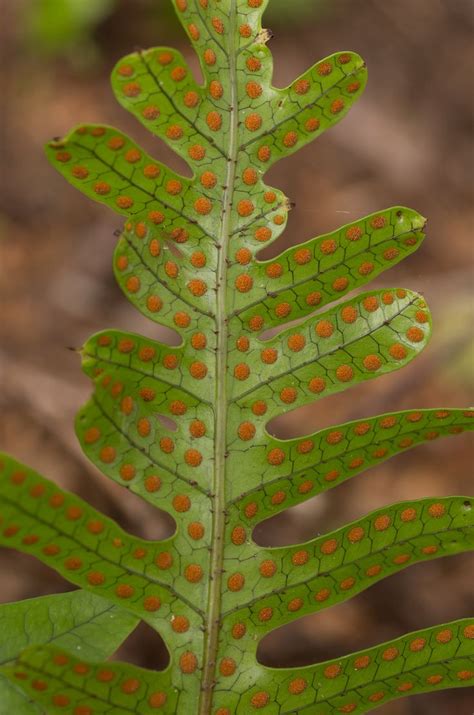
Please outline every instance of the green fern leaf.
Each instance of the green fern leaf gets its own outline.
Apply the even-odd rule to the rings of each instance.
[[[257,663],[257,642],[273,628],[343,601],[410,564],[473,549],[472,510],[468,497],[452,497],[394,504],[307,543],[283,548],[262,548],[251,539],[254,525],[418,444],[473,428],[472,409],[413,410],[362,419],[288,441],[273,438],[266,427],[272,418],[407,365],[427,345],[432,325],[423,297],[399,287],[345,297],[419,248],[426,219],[411,209],[394,206],[287,250],[268,262],[257,255],[284,232],[291,204],[285,195],[264,183],[264,174],[276,162],[300,149],[342,118],[366,86],[366,69],[360,57],[347,51],[329,56],[282,90],[272,86],[272,59],[260,21],[266,0],[174,0],[177,13],[199,57],[205,82],[199,86],[181,54],[165,46],[127,56],[114,69],[111,82],[119,102],[188,163],[193,177],[181,177],[116,129],[96,124],[80,126],[46,148],[50,161],[76,188],[127,218],[113,258],[116,278],[130,301],[149,319],[175,330],[182,340],[178,347],[118,330],[107,330],[91,337],[81,350],[83,368],[94,384],[93,398],[80,410],[75,428],[86,455],[109,477],[175,518],[176,532],[167,540],[152,543],[131,536],[109,519],[6,456],[0,482],[3,521],[0,542],[37,556],[72,582],[144,620],[162,635],[172,656],[167,670],[159,674],[122,664],[90,665],[79,675],[74,657],[42,644],[21,653],[17,666],[2,669],[6,677],[48,712],[101,713],[198,713],[204,715],[311,713],[362,713],[401,695],[466,685],[473,674],[473,623],[459,622],[429,629],[351,656],[306,668],[272,669]]]
[[[54,644],[81,655],[83,659],[99,661],[114,653],[120,644],[138,624],[139,619],[128,612],[118,608],[106,600],[85,591],[75,591],[68,593],[31,599],[16,603],[4,604],[0,606],[0,622],[3,635],[0,647],[0,665],[3,669],[16,660],[30,643],[41,644]],[[0,674],[0,713],[7,715],[36,715],[44,711],[32,702],[5,677]]]

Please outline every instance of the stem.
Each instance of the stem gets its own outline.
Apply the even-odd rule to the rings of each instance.
[[[226,299],[227,289],[227,267],[228,247],[231,228],[231,216],[238,151],[238,105],[235,37],[236,0],[231,0],[229,24],[229,45],[228,52],[231,95],[230,106],[230,138],[229,149],[218,251],[219,255],[217,275],[216,321],[217,343],[215,377],[215,426],[214,437],[215,441],[213,487],[213,509],[211,573],[207,611],[207,630],[204,647],[202,691],[198,715],[210,715],[212,705],[216,663],[219,642],[225,525],[225,488],[227,425],[227,373],[228,327]]]

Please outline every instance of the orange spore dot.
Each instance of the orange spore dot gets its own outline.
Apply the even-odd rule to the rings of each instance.
[[[201,175],[200,180],[201,184],[206,188],[211,189],[215,187],[217,183],[217,177],[214,173],[210,171],[206,171]]]
[[[333,679],[337,677],[341,674],[342,670],[341,666],[337,664],[331,664],[325,668],[323,672],[325,677],[329,679]]]
[[[352,380],[354,376],[354,372],[353,368],[349,365],[344,364],[340,366],[336,369],[336,375],[337,379],[341,382],[348,382]]]
[[[371,312],[375,312],[379,307],[379,302],[377,297],[375,296],[368,296],[363,300],[362,304],[366,311]]]
[[[185,106],[189,108],[193,108],[197,106],[199,102],[199,96],[197,92],[193,91],[190,91],[185,94],[183,99]]]
[[[123,85],[123,92],[126,97],[132,98],[136,97],[140,95],[142,90],[141,85],[137,82],[131,82]]]
[[[371,227],[377,230],[378,229],[384,228],[386,225],[386,220],[384,216],[377,216],[372,219],[370,223]]]
[[[254,212],[255,208],[254,204],[251,200],[247,199],[242,199],[237,205],[237,213],[242,217],[248,217]]]
[[[172,503],[175,510],[180,513],[187,512],[191,506],[191,502],[190,498],[186,495],[178,494],[173,499]]]
[[[192,467],[198,467],[202,462],[202,454],[198,450],[194,449],[187,449],[184,454],[185,463]]]
[[[308,551],[304,550],[299,550],[292,555],[291,560],[293,565],[296,566],[300,566],[304,565],[308,562],[309,558],[309,554]]]
[[[190,324],[191,320],[190,315],[182,311],[176,312],[173,317],[173,320],[176,326],[183,328],[187,328]]]
[[[354,667],[356,670],[360,670],[364,669],[368,667],[371,661],[371,659],[368,655],[364,655],[355,659],[354,663]]]
[[[173,562],[173,558],[170,552],[160,552],[155,558],[155,564],[162,570],[167,570],[172,566]]]
[[[250,502],[245,506],[244,511],[246,517],[248,518],[252,518],[257,514],[259,506],[254,502]]]
[[[222,84],[217,80],[212,80],[210,83],[209,88],[209,92],[211,96],[215,99],[219,99],[223,97],[224,91]]]
[[[163,305],[163,303],[160,297],[155,295],[151,295],[147,297],[146,305],[149,311],[155,313],[155,312],[159,312]]]
[[[188,156],[192,159],[196,161],[200,161],[204,158],[206,154],[206,150],[203,146],[199,145],[192,145],[188,150]]]
[[[334,329],[334,325],[330,321],[326,320],[321,320],[315,325],[315,330],[318,336],[322,338],[327,338],[333,335]]]
[[[338,98],[331,103],[330,108],[330,112],[335,115],[338,114],[343,110],[345,106],[345,102],[342,98]]]
[[[199,197],[194,203],[194,207],[196,212],[201,215],[208,215],[212,210],[213,205],[211,201],[206,197]]]
[[[252,72],[256,72],[260,70],[262,65],[261,66],[261,61],[256,57],[252,56],[246,60],[246,65],[248,70]]]
[[[311,379],[308,385],[310,391],[316,394],[323,392],[326,386],[325,380],[320,377],[316,377]]]
[[[291,312],[292,311],[292,307],[289,303],[285,302],[281,303],[279,303],[275,308],[275,313],[276,317],[280,318],[284,318],[288,316]]]
[[[195,379],[201,380],[205,378],[208,372],[207,366],[202,362],[193,362],[189,369],[190,375]]]
[[[141,284],[140,279],[136,276],[132,276],[127,279],[127,280],[125,284],[127,290],[131,293],[136,293],[140,290]]]
[[[130,463],[126,463],[121,466],[119,471],[121,479],[125,481],[130,481],[134,478],[136,474],[136,470],[134,466]]]
[[[192,22],[188,27],[188,31],[192,39],[195,41],[199,40],[200,36],[200,32],[196,25]]]
[[[406,336],[409,341],[414,343],[418,343],[423,341],[425,336],[424,331],[419,328],[415,326],[411,326],[406,332]]]
[[[171,438],[167,437],[164,437],[160,439],[159,444],[160,448],[165,454],[169,454],[173,452],[175,447],[174,442]]]
[[[259,611],[258,616],[259,620],[262,622],[266,622],[272,619],[273,615],[273,609],[270,607],[264,607]]]
[[[256,709],[260,709],[264,708],[268,704],[270,700],[270,696],[268,692],[264,691],[259,691],[252,696],[250,700],[252,707]],[[260,2],[260,0],[248,0],[249,4],[252,3]]]
[[[231,535],[231,540],[234,545],[241,545],[245,543],[246,539],[246,532],[243,526],[238,525],[232,530]]]
[[[145,479],[144,483],[146,491],[150,493],[158,492],[161,487],[161,480],[159,476],[154,475],[150,475]]]
[[[191,343],[194,349],[199,350],[201,350],[205,348],[207,344],[207,339],[204,333],[200,332],[196,333],[195,332],[191,338]]]
[[[169,139],[173,140],[177,140],[183,137],[183,133],[184,134],[182,129],[179,125],[173,124],[168,127],[166,131],[166,135]]]
[[[366,356],[363,360],[364,367],[371,372],[376,371],[381,368],[382,362],[379,356],[374,354]]]
[[[303,607],[304,603],[302,599],[300,598],[293,598],[287,605],[287,610],[291,612],[295,612],[299,610]]]
[[[167,697],[166,693],[159,691],[152,693],[148,699],[148,703],[153,709],[158,709],[165,705],[167,701]]]
[[[192,437],[199,438],[203,437],[206,433],[206,426],[202,421],[198,420],[193,420],[189,427],[189,431]]]
[[[441,503],[434,503],[428,508],[428,512],[431,517],[434,518],[440,518],[445,515],[446,511],[446,510],[445,506]]]
[[[86,167],[82,166],[76,166],[72,168],[71,172],[74,177],[81,180],[86,179],[89,175],[89,171]]]
[[[373,272],[374,268],[374,264],[370,262],[363,262],[360,266],[359,265],[358,272],[361,276],[365,276],[368,275]]]
[[[390,647],[383,651],[382,656],[383,660],[387,661],[391,661],[395,660],[398,656],[399,654],[399,650],[395,647]]]
[[[238,640],[242,638],[246,633],[247,630],[245,624],[240,622],[235,624],[234,624],[231,631],[232,635],[233,638]]]
[[[217,111],[212,111],[207,114],[206,121],[208,126],[211,130],[216,132],[219,131],[222,125],[222,117]]]
[[[279,490],[272,495],[271,500],[272,505],[279,505],[285,501],[287,496],[285,491],[281,490]]]
[[[320,547],[321,552],[325,555],[330,555],[334,553],[337,549],[338,547],[338,543],[336,539],[330,539],[323,542]]]
[[[299,137],[298,133],[295,131],[288,131],[284,136],[282,141],[284,146],[288,148],[292,148],[297,144]]]
[[[242,175],[242,179],[245,184],[250,186],[256,184],[258,180],[258,173],[252,168],[247,168],[243,171]]]
[[[390,516],[386,515],[381,515],[376,518],[374,522],[374,527],[376,531],[384,531],[389,528],[392,522]]]
[[[246,92],[249,98],[256,99],[262,95],[263,89],[261,85],[257,82],[251,81],[246,84]]]
[[[285,459],[286,456],[284,451],[278,448],[273,448],[267,455],[267,459],[268,463],[274,466],[281,465]]]
[[[203,575],[203,571],[200,565],[196,564],[190,564],[185,568],[184,575],[186,580],[190,583],[197,583],[202,580]]]
[[[290,387],[284,387],[280,392],[280,400],[286,404],[292,404],[296,399],[298,394],[296,388]]]
[[[349,279],[344,276],[339,277],[341,278],[337,278],[333,281],[332,285],[333,289],[339,293],[340,293],[345,290],[349,284]]]
[[[293,352],[299,352],[304,348],[306,344],[306,340],[304,336],[300,334],[294,334],[288,338],[287,343],[289,349]]]
[[[399,343],[395,343],[389,348],[389,352],[392,358],[399,360],[404,360],[407,356],[407,352],[406,347]]]
[[[92,586],[102,586],[103,583],[105,583],[105,575],[99,571],[90,571],[87,575],[87,579],[88,583]]]
[[[299,444],[297,448],[298,453],[303,454],[307,454],[311,452],[314,448],[314,442],[310,438],[299,443]]]
[[[332,73],[333,69],[332,63],[328,62],[322,62],[316,69],[317,74],[321,76],[327,76]]]
[[[245,577],[240,573],[234,573],[228,578],[227,582],[227,586],[229,590],[233,592],[237,592],[241,590],[245,583]]]
[[[249,249],[245,248],[242,248],[237,251],[235,255],[235,259],[239,264],[244,265],[246,265],[251,262],[252,254]]]
[[[268,162],[271,157],[271,150],[269,146],[265,145],[264,145],[259,148],[257,153],[258,159],[262,162]]]
[[[259,416],[263,416],[267,411],[267,405],[264,401],[260,400],[253,403],[252,407],[252,411],[254,415]]]
[[[103,181],[98,181],[93,187],[95,192],[99,195],[107,195],[111,190],[111,185]]]
[[[399,253],[399,251],[396,247],[392,247],[387,249],[383,252],[383,257],[387,260],[391,261],[398,257]]]
[[[365,535],[365,530],[361,527],[354,527],[348,532],[347,536],[348,540],[352,543],[357,543],[363,539]]]
[[[118,584],[115,590],[115,594],[120,598],[127,599],[133,596],[135,591],[134,587],[128,584]]]
[[[361,84],[359,83],[361,82],[356,81],[349,83],[347,86],[347,90],[349,93],[353,93],[357,92],[360,88]]]
[[[323,241],[320,246],[320,250],[323,254],[328,255],[329,255],[333,253],[337,250],[338,243],[333,239],[328,239],[324,241]]]
[[[187,285],[189,291],[193,295],[197,297],[201,297],[206,294],[207,290],[207,284],[203,281],[199,279],[192,279]]]
[[[182,184],[179,180],[173,179],[166,181],[166,185],[165,187],[167,192],[171,195],[177,195],[182,192],[183,186]]]
[[[247,39],[251,37],[252,33],[252,30],[249,24],[242,24],[239,28],[239,32],[240,36]]]
[[[204,51],[203,56],[204,63],[208,66],[212,66],[216,64],[217,58],[216,54],[212,49],[208,48]]]
[[[248,130],[253,132],[259,130],[262,125],[262,118],[260,114],[256,113],[251,113],[246,117],[245,122],[245,126]]]
[[[156,349],[150,346],[142,346],[139,350],[138,355],[139,359],[143,362],[149,362],[155,358],[156,354]]]
[[[240,336],[236,341],[236,348],[241,352],[246,352],[249,350],[250,344],[248,337],[244,336]]]
[[[55,556],[59,554],[61,550],[56,544],[47,544],[43,549],[43,553],[48,556]]]
[[[255,426],[250,422],[244,422],[239,425],[238,434],[239,438],[243,441],[247,441],[251,440],[255,436],[256,430]]]
[[[172,80],[176,82],[180,82],[184,80],[187,75],[187,71],[184,67],[178,66],[171,71],[170,76]]]
[[[148,218],[149,218],[151,222],[157,225],[161,224],[165,219],[165,217],[163,213],[159,211],[150,211],[148,214]],[[151,256],[152,255],[154,255],[151,251],[150,249]]]
[[[254,315],[256,316],[251,317],[248,322],[248,326],[251,331],[257,331],[261,330],[264,324],[264,319],[260,316],[258,315]]]
[[[155,120],[156,119],[160,116],[160,111],[158,107],[154,105],[149,105],[142,110],[142,115],[146,120],[151,121]]]
[[[82,560],[80,558],[76,557],[70,557],[64,561],[64,567],[68,570],[77,570],[81,568],[83,564]]]
[[[219,671],[224,677],[228,677],[234,674],[236,670],[237,666],[235,660],[229,657],[226,657],[221,660],[219,664]]]
[[[192,522],[188,525],[187,530],[188,534],[192,539],[196,541],[202,539],[204,535],[205,531],[204,526],[199,522]]]
[[[314,600],[318,602],[319,603],[323,603],[328,600],[329,596],[331,595],[331,591],[327,588],[322,588],[321,590],[314,594]]]

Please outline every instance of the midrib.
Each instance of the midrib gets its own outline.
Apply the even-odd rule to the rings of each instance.
[[[219,255],[217,272],[216,295],[216,326],[215,407],[213,497],[213,521],[211,537],[211,561],[208,604],[206,612],[207,619],[202,670],[202,688],[199,707],[199,715],[211,715],[217,655],[219,644],[225,525],[225,487],[227,424],[227,368],[228,330],[226,304],[227,282],[227,261],[231,222],[231,216],[238,149],[238,106],[235,38],[236,0],[231,0],[228,35],[229,39],[228,53],[229,61],[230,107],[230,139],[219,244],[217,248]]]

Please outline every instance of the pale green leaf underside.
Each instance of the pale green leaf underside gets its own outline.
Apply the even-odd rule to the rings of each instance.
[[[395,205],[286,250],[270,261],[259,261],[258,252],[282,235],[287,223],[291,200],[263,182],[267,169],[337,123],[363,92],[367,71],[359,55],[341,51],[317,63],[285,89],[272,86],[272,60],[260,22],[266,0],[174,0],[178,15],[197,52],[205,81],[199,86],[182,55],[166,46],[132,54],[118,63],[111,78],[118,101],[185,160],[193,172],[191,178],[175,173],[118,130],[100,124],[82,125],[46,148],[51,163],[79,190],[127,218],[113,258],[116,277],[127,297],[149,319],[178,331],[182,341],[177,347],[115,329],[92,336],[81,350],[84,370],[94,383],[93,397],[79,413],[75,428],[85,453],[106,475],[175,517],[176,531],[170,539],[155,543],[137,539],[72,495],[63,492],[31,470],[6,457],[0,481],[3,520],[0,541],[37,556],[74,583],[144,619],[161,633],[172,655],[167,672],[159,674],[119,665],[106,686],[94,667],[83,680],[59,670],[58,654],[47,648],[25,651],[13,681],[50,712],[96,712],[244,714],[258,710],[268,714],[362,712],[401,695],[466,684],[473,671],[467,662],[473,627],[460,622],[369,651],[377,667],[353,668],[351,657],[309,668],[274,671],[261,667],[256,660],[257,641],[267,632],[294,619],[348,599],[372,583],[414,563],[472,549],[472,509],[468,498],[454,497],[395,504],[305,544],[279,549],[262,549],[251,540],[254,525],[418,444],[472,429],[474,411],[451,408],[390,413],[335,426],[291,441],[272,438],[266,425],[274,417],[408,365],[428,343],[431,330],[430,312],[421,296],[400,287],[346,296],[421,247],[425,219],[413,210]],[[44,692],[31,685],[34,672],[49,682]],[[401,656],[413,639],[424,644],[409,656]]]

